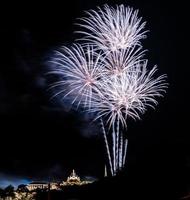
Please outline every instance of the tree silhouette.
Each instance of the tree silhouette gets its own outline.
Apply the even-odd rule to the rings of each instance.
[[[5,193],[4,189],[0,188],[0,198],[4,199],[5,197]]]
[[[15,197],[14,188],[12,185],[7,186],[4,190],[5,196],[5,197],[9,197],[14,198]]]
[[[18,184],[17,192],[29,192],[29,191],[26,186],[25,184],[20,184],[19,186]]]

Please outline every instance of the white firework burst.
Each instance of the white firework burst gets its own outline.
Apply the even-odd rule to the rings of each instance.
[[[143,57],[145,52],[141,47],[136,48],[138,47],[133,46],[132,48],[122,49],[121,49],[117,51],[109,52],[103,59],[104,64],[104,68],[102,70],[105,77],[105,75],[109,77],[117,76],[121,74],[126,72],[133,71],[136,64],[143,61]]]
[[[101,92],[101,95],[94,96],[92,102],[92,108],[88,111],[97,113],[96,119],[102,118],[106,118],[107,123],[110,127],[115,124],[116,120],[119,120],[123,126],[126,126],[126,121],[127,117],[132,117],[130,118],[136,119],[136,118],[140,119],[140,114],[143,114],[146,110],[148,106],[153,108],[157,103],[155,97],[163,96],[161,95],[166,90],[167,84],[165,81],[166,75],[162,75],[156,78],[155,79],[154,75],[157,70],[156,65],[152,70],[148,71],[147,68],[147,61],[138,63],[134,66],[132,71],[121,74],[108,79],[103,79],[100,83],[99,87]]]
[[[87,17],[80,18],[81,22],[77,24],[85,29],[77,32],[84,34],[84,38],[82,38],[83,41],[87,41],[88,43],[92,43],[96,45],[98,49],[106,51],[115,51],[121,49],[129,48],[135,45],[141,45],[140,40],[146,37],[145,33],[148,32],[144,30],[146,22],[142,22],[142,18],[138,18],[138,10],[133,10],[133,8],[127,7],[123,5],[119,5],[114,8],[105,4],[102,10],[99,6],[97,11],[93,10],[87,11]]]
[[[57,75],[62,79],[54,83],[49,87],[50,91],[52,89],[59,88],[58,92],[57,92],[51,97],[53,98],[61,94],[62,99],[69,98],[72,105],[77,105],[77,107],[80,105],[90,107],[91,103],[91,98],[93,94],[96,90],[96,85],[101,75],[100,70],[102,66],[101,65],[102,61],[100,61],[100,56],[102,60],[102,55],[95,52],[92,46],[88,45],[89,46],[83,47],[78,44],[74,44],[71,48],[63,47],[58,51],[56,51],[54,56],[51,62],[54,66],[54,70],[51,71],[47,74],[52,74]]]

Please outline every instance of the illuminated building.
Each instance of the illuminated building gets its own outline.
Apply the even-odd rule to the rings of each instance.
[[[29,184],[25,187],[30,191],[33,191],[37,189],[44,190],[42,189],[47,189],[49,188],[51,190],[57,190],[59,189],[59,185],[58,183],[50,182],[51,183],[45,182],[33,182]]]
[[[88,184],[93,182],[91,181],[81,181],[80,177],[76,174],[75,170],[73,170],[71,174],[67,179],[67,180],[62,182],[61,185],[62,186],[67,186],[80,185],[78,186],[83,185]]]
[[[29,184],[25,187],[30,191],[32,191],[38,189],[42,189],[40,190],[44,189],[48,189],[48,183],[46,182],[33,182]]]
[[[55,182],[51,182],[50,185],[50,190],[56,190],[60,189],[59,184]]]

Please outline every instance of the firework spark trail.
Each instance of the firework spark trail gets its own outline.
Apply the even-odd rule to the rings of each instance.
[[[121,170],[124,165],[123,164],[122,157],[123,159],[123,134],[124,133],[120,132],[120,139],[119,143],[120,141],[119,146],[119,169]]]
[[[116,150],[115,152],[116,146],[116,138],[115,129],[114,125],[116,124],[112,124],[112,143],[113,143],[112,147],[113,161],[113,173],[115,176],[116,172]]]
[[[141,46],[140,40],[146,37],[144,29],[146,22],[142,22],[142,18],[138,18],[138,10],[133,11],[133,8],[127,7],[123,5],[116,6],[116,8],[111,7],[106,4],[102,9],[98,7],[98,11],[92,10],[86,12],[87,16],[80,19],[82,23],[78,23],[78,25],[85,29],[82,31],[76,31],[85,35],[82,39],[83,41],[87,41],[88,43],[96,45],[98,49],[106,51],[114,51],[118,49],[124,49],[129,48],[136,45]]]
[[[106,152],[107,150],[109,164],[111,173],[112,177],[113,175],[113,169],[112,165],[110,152],[108,143],[107,136],[104,125],[102,118],[100,120],[102,128],[102,130],[103,134],[106,147]]]
[[[118,161],[119,155],[119,137],[120,133],[119,128],[120,130],[119,126],[119,122],[120,123],[118,118],[117,117],[116,126],[116,165],[118,170],[119,166],[119,161],[118,163],[119,159]]]
[[[125,139],[124,144],[124,149],[123,162],[123,168],[125,166],[126,162],[127,146],[128,146],[128,139]]]

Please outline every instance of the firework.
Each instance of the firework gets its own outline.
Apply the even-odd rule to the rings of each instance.
[[[124,73],[129,72],[134,70],[134,66],[138,63],[144,60],[143,58],[145,51],[140,47],[136,48],[134,45],[134,47],[125,49],[123,49],[116,51],[107,53],[105,57],[103,59],[104,67],[101,69],[103,74],[104,74],[104,80],[106,75],[108,78],[116,76],[121,75]]]
[[[97,46],[97,48],[106,51],[115,51],[119,49],[124,49],[132,47],[132,46],[141,45],[140,40],[146,37],[144,29],[146,23],[142,22],[142,18],[138,18],[138,10],[134,10],[129,7],[125,7],[124,5],[120,5],[115,8],[105,5],[102,9],[98,7],[98,11],[93,10],[87,11],[87,17],[80,18],[81,22],[77,24],[85,30],[76,31],[84,35],[83,41],[87,41],[87,43],[93,44]]]
[[[102,132],[105,143],[109,167],[111,175],[116,175],[118,171],[122,169],[125,164],[128,141],[124,133],[127,127],[127,118],[139,119],[146,111],[149,107],[153,108],[158,104],[156,97],[162,97],[168,85],[166,82],[166,75],[156,76],[157,66],[155,66],[150,70],[147,68],[148,60],[143,58],[145,52],[142,48],[140,40],[144,38],[147,31],[144,30],[145,24],[138,16],[138,11],[131,8],[120,5],[115,8],[105,5],[102,9],[98,7],[98,11],[91,10],[87,12],[88,16],[81,19],[80,25],[86,31],[78,31],[86,36],[81,39],[84,43],[80,44],[74,44],[71,48],[63,47],[56,51],[51,61],[53,69],[48,74],[58,75],[59,79],[48,88],[56,91],[52,98],[60,95],[62,100],[68,99],[75,109],[81,106],[81,108],[94,116],[94,121],[98,120],[102,127]]]
[[[79,105],[86,106],[90,106],[91,102],[91,98],[96,90],[96,86],[101,74],[100,72],[101,66],[102,68],[100,59],[101,55],[95,52],[92,46],[88,45],[89,46],[83,47],[78,44],[74,44],[71,48],[63,47],[58,51],[55,51],[54,57],[52,58],[51,63],[55,67],[48,74],[56,75],[62,79],[54,83],[49,87],[50,91],[52,89],[59,88],[58,91],[51,97],[53,98],[60,95],[62,99],[68,98],[71,102],[72,106],[77,104],[77,108]]]
[[[162,75],[156,78],[154,76],[157,69],[156,65],[151,71],[147,70],[147,61],[137,64],[129,71],[125,73],[120,74],[111,78],[105,78],[98,82],[98,87],[101,92],[99,96],[94,96],[92,102],[92,107],[89,112],[93,112],[97,113],[96,119],[103,117],[107,117],[107,123],[110,126],[115,123],[117,118],[123,126],[126,126],[126,120],[128,116],[134,119],[140,119],[140,114],[142,114],[147,110],[147,106],[152,107],[158,103],[154,98],[162,96],[162,92],[165,92],[167,85],[165,82],[166,75]]]
[[[165,81],[167,75],[162,75],[155,78],[154,76],[157,69],[156,65],[151,71],[147,70],[147,61],[138,63],[134,66],[132,70],[125,72],[111,78],[107,78],[103,79],[99,83],[99,89],[101,92],[100,96],[97,95],[92,98],[92,106],[89,111],[96,114],[96,119],[103,119],[111,130],[112,134],[112,166],[114,175],[125,165],[125,161],[127,145],[127,140],[123,141],[123,133],[121,132],[122,128],[126,128],[127,126],[127,118],[140,119],[140,115],[144,113],[148,107],[154,107],[158,102],[154,99],[163,95],[163,93],[167,87],[167,83]]]

